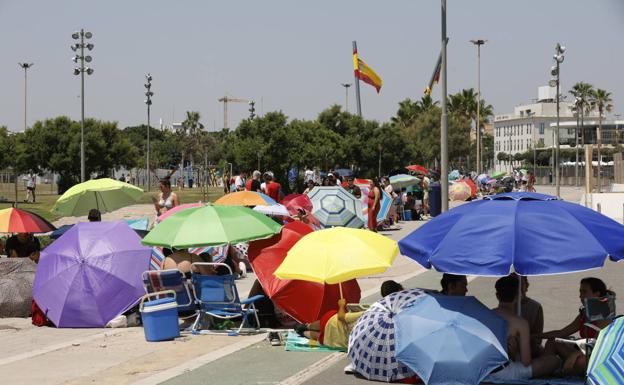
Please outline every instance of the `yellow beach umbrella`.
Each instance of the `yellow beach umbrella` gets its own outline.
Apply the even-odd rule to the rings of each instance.
[[[396,242],[382,235],[366,230],[341,227],[337,227],[309,233],[299,240],[289,251],[285,259],[275,272],[275,276],[281,279],[295,279],[322,283],[335,284],[360,277],[383,273],[386,269],[390,267],[399,252],[398,246]]]

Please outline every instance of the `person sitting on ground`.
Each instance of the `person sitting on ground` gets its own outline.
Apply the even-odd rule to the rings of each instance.
[[[101,214],[99,210],[97,209],[91,209],[88,214],[88,216],[87,218],[89,222],[100,222],[101,220]]]
[[[529,285],[528,278],[525,276],[521,276],[521,317],[525,319],[528,323],[531,336],[531,348],[532,356],[535,357],[541,355],[543,349],[541,345],[541,339],[537,338],[537,335],[543,333],[544,321],[543,309],[540,303],[530,298],[526,295]],[[518,280],[518,275],[514,273],[510,275]]]
[[[161,215],[180,204],[179,200],[178,195],[171,190],[171,184],[170,179],[160,179],[160,193],[158,194],[158,198],[152,196],[152,199],[157,215]]]
[[[541,339],[548,339],[544,349],[544,354],[556,354],[564,361],[563,370],[563,375],[583,375],[586,369],[587,363],[585,355],[580,349],[578,345],[556,340],[558,338],[566,338],[578,332],[582,339],[589,338],[594,339],[598,337],[598,331],[591,327],[586,325],[585,309],[581,307],[577,316],[573,321],[562,329],[543,333],[536,336]],[[615,293],[607,289],[606,285],[600,278],[588,277],[580,281],[579,297],[582,303],[585,299],[592,298],[600,298],[610,296],[615,296]],[[599,329],[603,329],[610,324],[610,320],[593,321],[590,324]]]
[[[526,320],[516,315],[519,283],[517,278],[510,276],[497,279],[495,286],[497,298],[499,302],[498,306],[492,310],[507,321],[507,351],[510,361],[506,364],[501,366],[493,371],[485,380],[507,381],[526,380],[533,377],[542,377],[552,375],[560,367],[560,361],[555,355],[544,355],[535,359],[531,359],[529,324]]]
[[[382,283],[381,288],[381,296],[384,297],[396,292],[403,291],[404,289],[402,285],[393,280],[387,280]]]
[[[342,348],[346,349],[348,346],[349,335],[359,318],[366,311],[346,312],[346,300],[342,298],[338,301],[338,310],[332,310],[325,313],[320,319],[309,324],[299,324],[294,328],[299,335],[316,340],[322,345],[337,348]],[[382,283],[381,290],[382,298],[395,292],[403,290],[402,286],[396,282],[390,280]]]
[[[468,283],[465,275],[456,275],[452,274],[444,273],[440,283],[442,288],[441,294],[445,295],[454,296],[465,296],[468,291],[467,286]]]
[[[9,258],[29,258],[37,264],[39,260],[41,246],[39,240],[30,233],[18,233],[12,236],[7,239],[5,246],[6,253]]]

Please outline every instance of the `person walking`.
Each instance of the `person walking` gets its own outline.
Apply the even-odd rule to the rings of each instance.
[[[35,203],[36,199],[35,191],[36,185],[36,175],[34,175],[31,171],[28,176],[26,187],[26,189],[27,189],[25,202],[28,202],[30,199],[31,194],[32,196],[32,203]]]
[[[368,229],[375,232],[377,231],[377,216],[380,210],[381,191],[381,187],[378,178],[374,177],[371,181],[369,186],[368,199]]]

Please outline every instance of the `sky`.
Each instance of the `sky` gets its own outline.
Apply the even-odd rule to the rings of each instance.
[[[333,104],[345,105],[345,91],[340,83],[353,83],[352,40],[357,40],[360,57],[381,76],[385,84],[378,95],[370,85],[361,84],[363,117],[387,122],[396,112],[399,100],[421,98],[440,50],[440,0],[316,0],[144,1],[0,0],[0,123],[15,131],[24,129],[24,72],[17,62],[35,62],[28,72],[28,127],[38,120],[64,115],[80,119],[80,76],[73,76],[72,32],[83,28],[93,33],[92,75],[85,78],[85,116],[118,122],[120,128],[146,123],[144,76],[149,71],[153,77],[152,125],[157,126],[161,118],[165,125],[184,120],[185,111],[199,111],[203,125],[209,130],[223,128],[223,105],[216,100],[225,95],[256,101],[256,113],[281,110],[291,119],[314,119],[319,112]],[[576,81],[584,81],[613,93],[614,115],[624,111],[624,51],[621,44],[624,34],[624,0],[448,0],[448,89],[450,93],[476,86],[477,69],[476,50],[469,39],[488,39],[481,51],[481,87],[483,98],[494,107],[495,114],[511,113],[514,106],[536,99],[538,86],[547,84],[556,42],[568,48],[561,68],[562,88],[566,92]],[[247,104],[229,104],[230,128],[248,116]],[[355,94],[350,87],[349,111],[355,111]],[[437,86],[431,95],[438,100],[441,91]]]

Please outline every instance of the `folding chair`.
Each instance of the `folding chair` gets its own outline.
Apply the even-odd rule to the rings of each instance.
[[[191,278],[193,291],[199,308],[196,319],[191,329],[193,333],[197,333],[203,316],[206,315],[217,319],[226,320],[242,318],[240,326],[237,331],[238,334],[248,322],[250,316],[254,316],[256,324],[254,329],[257,331],[260,326],[260,322],[254,302],[265,297],[261,295],[257,295],[242,301],[240,300],[235,282],[235,278],[230,267],[226,264],[222,263],[193,263],[191,266],[192,276]],[[201,266],[210,267],[224,266],[230,273],[226,275],[210,275],[200,274]]]
[[[182,317],[195,316],[198,308],[193,295],[189,281],[185,276],[183,272],[177,269],[170,269],[168,270],[149,270],[143,272],[142,277],[144,288],[147,294],[159,292],[166,290],[173,290],[176,294],[176,299],[178,306],[178,312]]]
[[[595,298],[586,298],[583,300],[585,317],[586,323],[582,326],[586,329],[586,333],[590,328],[598,333],[602,330],[591,323],[593,322],[598,321],[611,321],[616,318],[615,297],[610,295],[605,297]],[[585,344],[585,353],[588,359],[590,357],[591,351],[595,345],[596,340],[587,338]]]

